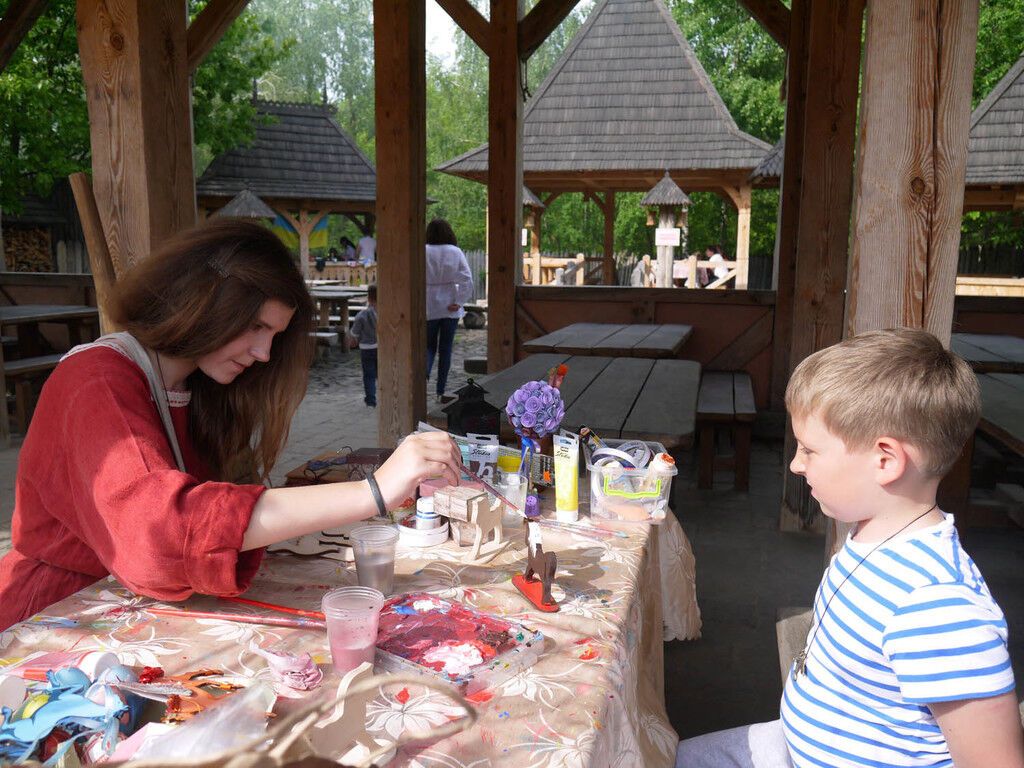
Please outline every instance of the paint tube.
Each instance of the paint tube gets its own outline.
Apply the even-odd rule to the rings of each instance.
[[[578,501],[579,463],[579,439],[574,435],[553,435],[554,447],[556,509],[556,520],[563,522],[575,522],[579,518]]]

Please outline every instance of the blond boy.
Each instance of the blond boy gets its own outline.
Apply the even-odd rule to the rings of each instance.
[[[785,394],[798,449],[789,469],[804,477],[826,516],[855,526],[842,549],[833,558],[818,589],[806,647],[793,664],[781,701],[781,720],[682,741],[676,762],[679,767],[721,766],[950,766],[958,768],[1024,768],[1024,743],[1007,646],[1007,624],[976,566],[960,545],[952,517],[936,507],[936,488],[971,436],[980,414],[978,383],[968,366],[925,331],[903,329],[865,333],[810,356],[796,368]]]

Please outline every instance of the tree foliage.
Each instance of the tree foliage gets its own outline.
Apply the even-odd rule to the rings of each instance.
[[[90,167],[88,116],[77,46],[74,0],[52,0],[0,76],[0,209],[19,211],[26,194],[48,195],[54,180]],[[237,20],[199,68],[194,79],[193,107],[197,165],[201,168],[217,152],[251,139],[253,110],[250,99],[252,80],[272,68],[285,50],[274,44],[265,30],[266,23],[248,10]],[[204,6],[203,2],[192,0],[189,11],[194,15]],[[0,14],[6,10],[7,2],[0,0]]]

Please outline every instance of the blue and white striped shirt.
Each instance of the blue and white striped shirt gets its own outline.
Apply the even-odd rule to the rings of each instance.
[[[1014,690],[1014,679],[1008,655],[1006,622],[973,561],[961,547],[951,514],[941,524],[894,538],[857,565],[874,546],[849,540],[828,567],[816,595],[814,626],[821,622],[808,653],[805,675],[787,678],[781,705],[782,723],[793,763],[796,767],[837,768],[848,766],[953,766],[946,742],[926,703],[988,697]]]

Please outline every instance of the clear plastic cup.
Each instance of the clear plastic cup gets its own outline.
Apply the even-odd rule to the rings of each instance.
[[[386,595],[391,595],[394,585],[394,571],[396,547],[399,536],[398,527],[383,525],[365,525],[354,529],[349,535],[352,543],[357,573],[357,579],[360,586],[372,588]]]
[[[508,472],[498,469],[495,480],[495,488],[512,503],[517,505],[518,509],[511,509],[506,504],[503,508],[502,525],[506,528],[517,528],[522,526],[524,518],[523,513],[528,487],[528,479],[515,472]]]
[[[322,608],[326,620],[328,637],[334,666],[338,673],[343,675],[365,661],[373,664],[380,612],[384,603],[384,595],[378,590],[360,586],[336,588],[324,595],[322,601]]]

